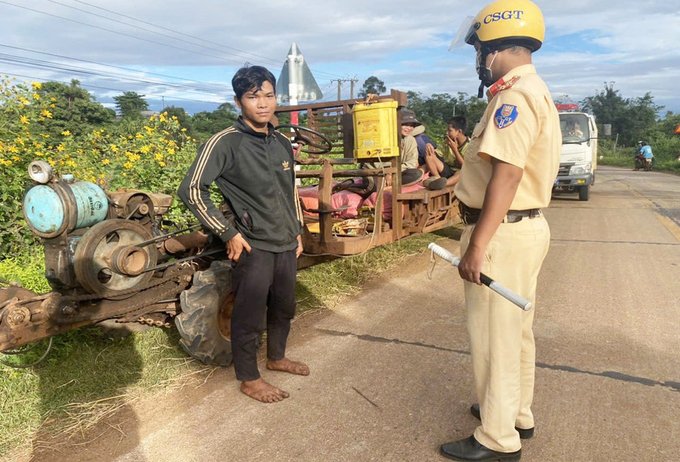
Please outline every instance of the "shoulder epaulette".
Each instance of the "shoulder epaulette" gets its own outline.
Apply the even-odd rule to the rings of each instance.
[[[496,82],[489,88],[488,92],[491,97],[495,96],[502,91],[511,88],[520,78],[520,76],[514,76],[507,82],[502,79],[500,79]]]

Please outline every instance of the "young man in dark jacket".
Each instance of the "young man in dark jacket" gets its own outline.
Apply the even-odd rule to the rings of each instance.
[[[233,281],[235,301],[231,323],[231,339],[235,372],[243,393],[262,402],[277,402],[289,397],[288,393],[264,381],[260,376],[257,364],[257,344],[267,324],[267,368],[302,375],[309,375],[308,366],[285,358],[285,347],[295,309],[295,281],[298,257],[302,252],[302,216],[296,192],[293,149],[288,139],[274,130],[270,122],[276,107],[275,78],[267,69],[257,66],[240,68],[232,80],[235,103],[243,113],[233,126],[214,135],[201,148],[178,191],[180,198],[202,223],[225,243],[229,258],[235,262]],[[234,217],[233,227],[210,199],[210,187],[214,183],[219,187]]]

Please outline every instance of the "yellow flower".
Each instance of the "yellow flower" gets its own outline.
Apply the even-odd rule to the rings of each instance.
[[[44,109],[41,111],[41,115],[48,118],[52,118],[52,113],[46,109]]]
[[[12,159],[17,162],[21,161],[21,158],[17,156],[13,156]]]
[[[53,97],[49,99],[53,102],[57,102],[57,99]]]
[[[163,155],[161,153],[157,153],[156,155],[155,153],[154,159],[158,161],[162,161],[163,159]]]
[[[23,138],[19,137],[18,136],[15,140],[15,142],[19,144],[24,145],[24,143],[25,143]]]
[[[22,103],[24,105],[28,105],[30,104],[28,100],[26,98],[22,97],[19,98],[20,103]]]
[[[114,144],[110,144],[109,148],[110,148],[111,151],[116,152],[118,151],[118,147]]]
[[[182,132],[186,132],[186,128],[182,128],[181,131]]]
[[[151,148],[147,145],[140,148],[140,152],[144,153],[145,154],[149,153],[150,149]]]
[[[10,146],[9,149],[10,152],[15,153],[19,152],[18,148],[15,146]]]
[[[64,151],[65,148],[63,144],[61,144],[57,146],[57,150],[60,151]]]
[[[34,90],[38,90],[42,88],[42,86],[40,82],[32,82],[31,84]]]
[[[108,159],[104,159],[102,162],[103,165],[108,165],[110,164],[110,160]]]
[[[61,133],[64,136],[70,136],[71,134],[72,133],[68,130],[66,130]]]
[[[37,151],[35,153],[36,156],[43,157],[44,155],[44,153]]]
[[[128,162],[127,162],[123,164],[123,167],[127,169],[129,169],[133,167],[132,163]]]
[[[159,162],[159,166],[164,167],[166,166],[166,163],[164,162]]]
[[[28,118],[26,116],[22,115],[20,118],[20,122],[23,124],[30,124],[30,122]]]
[[[175,150],[172,148],[168,148],[168,154],[173,155],[175,154]]]
[[[73,168],[74,167],[76,167],[76,163],[74,161],[70,160],[66,162],[66,165]]]
[[[143,137],[144,136],[140,133],[138,133],[135,135],[137,139],[142,139]]]
[[[34,95],[33,96],[35,100],[39,100],[40,99],[40,95],[38,93],[34,93]]]

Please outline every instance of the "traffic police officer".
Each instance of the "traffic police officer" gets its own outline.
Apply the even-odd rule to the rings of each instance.
[[[531,60],[532,53],[540,48],[546,31],[541,10],[529,0],[498,0],[489,5],[460,29],[452,48],[463,42],[474,46],[477,51],[477,71],[481,81],[479,98],[485,85],[489,104],[481,120],[475,127],[455,192],[460,202],[461,214],[466,226],[461,239],[460,275],[464,280],[474,379],[478,403],[471,407],[471,413],[482,420],[471,437],[441,446],[441,454],[451,459],[464,461],[519,460],[521,456],[520,438],[531,438],[534,431],[534,420],[531,410],[534,384],[535,348],[532,328],[534,309],[525,312],[480,284],[480,271],[485,273],[535,304],[537,277],[549,247],[550,231],[540,209],[549,205],[552,187],[558,171],[561,145],[559,117],[547,86],[537,74]]]

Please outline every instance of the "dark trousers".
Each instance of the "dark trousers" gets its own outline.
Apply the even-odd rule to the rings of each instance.
[[[287,339],[290,329],[291,320],[294,316],[296,307],[295,293],[297,262],[295,250],[279,253],[274,253],[253,248],[250,253],[243,251],[234,269],[233,279],[235,300],[231,322],[231,336],[233,359],[236,376],[239,381],[251,381],[260,378],[257,362],[257,349],[260,338],[266,327],[267,333],[267,358],[273,360],[284,359]]]

